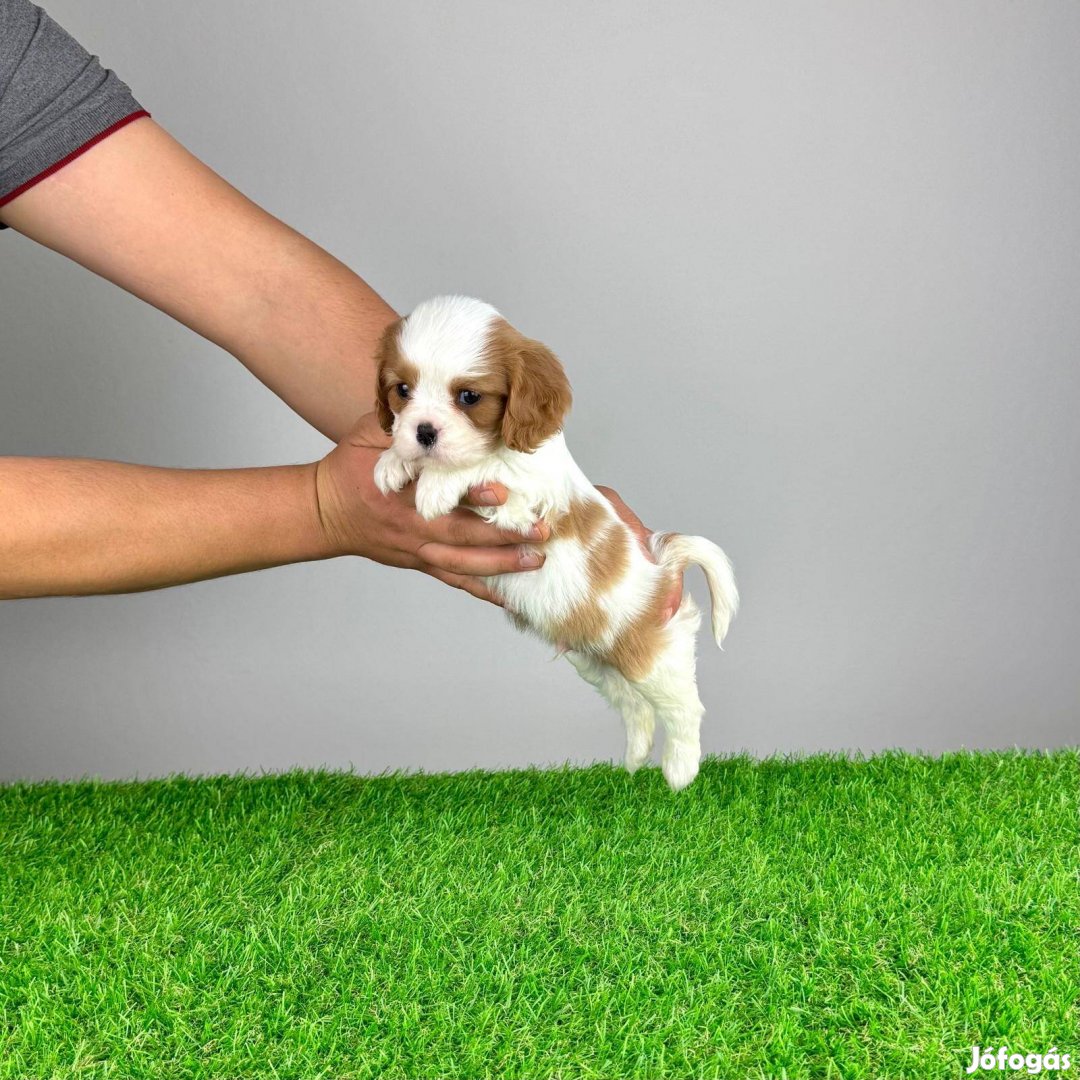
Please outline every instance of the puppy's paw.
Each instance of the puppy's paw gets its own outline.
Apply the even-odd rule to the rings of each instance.
[[[374,470],[374,478],[376,485],[382,494],[387,495],[399,491],[415,477],[410,465],[401,459],[393,449],[388,449],[379,457]]]
[[[650,755],[652,747],[652,740],[644,731],[638,731],[628,738],[624,758],[624,767],[629,774],[633,774],[643,765]]]
[[[513,532],[517,532],[527,537],[531,531],[538,515],[528,508],[523,508],[519,505],[512,505],[508,503],[501,506],[491,508],[493,512],[485,519],[498,528]]]
[[[701,754],[700,747],[669,740],[666,745],[662,759],[662,772],[672,791],[678,791],[688,786],[698,775]]]
[[[444,479],[425,472],[418,480],[415,497],[415,506],[418,513],[426,520],[431,520],[450,513],[459,503],[463,492],[456,486],[447,483]]]

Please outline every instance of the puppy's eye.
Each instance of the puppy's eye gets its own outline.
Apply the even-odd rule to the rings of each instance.
[[[472,406],[478,403],[481,399],[482,395],[475,391],[466,389],[461,391],[458,395],[457,402],[464,406]]]
[[[398,384],[395,388],[399,396],[404,399],[408,399],[411,392],[410,387],[406,384]]]

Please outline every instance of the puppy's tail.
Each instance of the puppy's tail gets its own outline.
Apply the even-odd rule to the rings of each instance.
[[[650,542],[653,553],[662,566],[669,567],[681,573],[689,563],[701,567],[707,580],[711,598],[713,637],[722,650],[722,642],[738,609],[739,597],[730,560],[721,548],[705,538],[671,533],[654,533]]]

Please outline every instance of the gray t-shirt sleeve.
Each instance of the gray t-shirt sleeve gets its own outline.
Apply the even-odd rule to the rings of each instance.
[[[127,122],[147,114],[126,85],[30,0],[0,0],[0,207]]]

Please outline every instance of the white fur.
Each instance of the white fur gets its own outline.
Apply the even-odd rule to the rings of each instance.
[[[629,529],[576,465],[560,432],[530,453],[514,452],[501,443],[492,451],[450,399],[449,382],[466,374],[480,374],[489,325],[500,314],[490,305],[466,296],[437,297],[418,306],[404,322],[398,347],[419,371],[418,383],[394,424],[392,447],[381,456],[375,471],[376,484],[386,494],[416,479],[415,504],[420,515],[431,520],[457,507],[469,488],[491,482],[503,483],[510,493],[507,504],[475,511],[496,526],[526,533],[536,520],[556,521],[577,500],[591,500],[603,507],[608,520],[605,529]],[[712,599],[712,629],[719,646],[739,603],[730,563],[720,548],[703,538],[657,533],[650,542],[656,562],[646,557],[631,532],[628,572],[597,600],[610,618],[607,632],[591,649],[566,653],[572,665],[622,714],[627,734],[625,765],[632,773],[650,754],[657,718],[667,734],[661,768],[674,791],[686,786],[697,774],[700,758],[700,724],[704,710],[696,692],[695,641],[700,619],[698,608],[688,593],[664,631],[665,643],[647,676],[632,683],[598,657],[646,607],[664,570],[694,563],[704,568]],[[539,635],[557,643],[555,627],[589,595],[586,549],[579,540],[556,538],[539,547],[547,558],[540,570],[485,578],[489,588]],[[439,431],[436,446],[427,452],[417,443],[417,426],[426,419]]]

